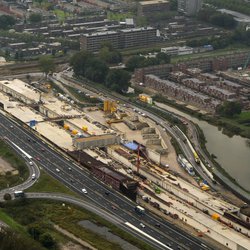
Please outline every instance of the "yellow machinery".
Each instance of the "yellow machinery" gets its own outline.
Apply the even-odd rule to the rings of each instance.
[[[145,102],[151,104],[152,104],[152,98],[149,96],[145,94],[139,94],[139,99],[140,101]]]
[[[87,126],[83,126],[82,129],[85,133],[86,132],[88,131],[88,127]]]
[[[70,125],[64,124],[64,128],[65,130],[69,130],[70,127],[68,126]]]
[[[77,130],[73,130],[70,132],[74,135],[78,134],[78,131]]]
[[[116,112],[117,108],[117,106],[116,102],[108,100],[105,100],[104,102],[104,106],[103,108],[104,112],[108,112],[112,113]]]

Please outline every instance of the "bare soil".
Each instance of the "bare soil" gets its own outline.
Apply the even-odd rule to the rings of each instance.
[[[4,174],[9,171],[11,172],[16,170],[11,166],[11,164],[4,160],[5,159],[0,158],[0,175],[4,175]]]

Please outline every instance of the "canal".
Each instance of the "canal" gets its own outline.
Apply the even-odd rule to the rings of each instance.
[[[247,143],[247,139],[240,136],[236,136],[230,137],[224,134],[216,126],[212,125],[205,121],[200,120],[185,113],[165,104],[157,103],[157,107],[158,106],[176,114],[180,115],[197,124],[201,128],[203,132],[207,142],[206,147],[210,154],[217,156],[216,160],[225,171],[233,178],[244,188],[250,192],[250,147]]]

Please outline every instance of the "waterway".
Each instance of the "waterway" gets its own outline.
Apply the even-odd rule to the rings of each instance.
[[[230,137],[224,134],[216,126],[212,125],[205,121],[200,120],[176,109],[167,105],[163,104],[158,105],[165,108],[169,111],[175,113],[184,117],[199,125],[203,132],[207,142],[206,147],[210,154],[217,156],[216,160],[225,171],[233,178],[244,188],[250,192],[250,147],[247,143],[247,139],[240,136],[236,136]]]

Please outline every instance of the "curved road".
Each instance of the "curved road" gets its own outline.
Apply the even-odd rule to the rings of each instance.
[[[52,176],[74,191],[82,195],[98,207],[103,209],[116,216],[123,221],[129,223],[138,228],[141,222],[147,226],[141,230],[155,239],[166,245],[171,245],[172,249],[179,249],[177,248],[194,250],[199,249],[215,249],[204,245],[204,243],[198,238],[196,238],[177,228],[168,222],[157,217],[153,214],[147,211],[145,216],[140,216],[134,212],[135,203],[123,196],[121,194],[110,189],[97,180],[85,169],[80,169],[79,166],[74,163],[57,152],[46,144],[39,138],[32,133],[26,130],[19,124],[11,121],[2,114],[0,114],[0,135],[5,138],[7,138],[13,142],[33,157],[34,162],[45,169]],[[81,190],[83,188],[87,188],[88,194],[84,195]],[[156,249],[167,249],[158,244]],[[106,190],[110,192],[109,196],[105,195]],[[159,229],[154,226],[160,224],[161,228]],[[155,246],[155,244],[151,241],[149,242]],[[116,209],[112,209],[115,205]]]

